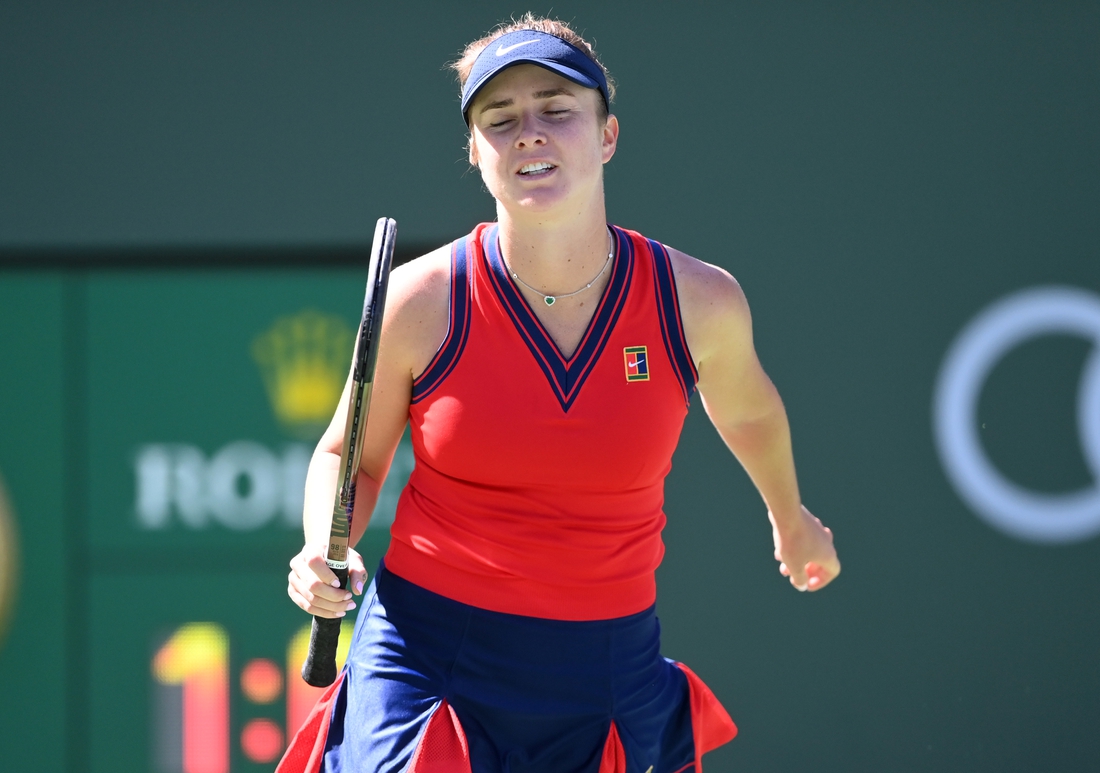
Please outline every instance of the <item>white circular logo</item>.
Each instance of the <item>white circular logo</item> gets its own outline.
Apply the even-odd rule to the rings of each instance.
[[[933,406],[935,439],[946,474],[963,500],[990,525],[1012,536],[1039,543],[1067,543],[1085,540],[1100,533],[1100,296],[1077,288],[1049,287],[1020,291],[989,306],[968,324],[953,343],[943,363],[936,386]],[[1083,490],[1058,494],[1032,492],[1005,478],[986,457],[979,438],[976,412],[982,387],[991,370],[1007,352],[1030,338],[1057,333],[1075,334],[1093,341],[1094,347],[1085,364],[1078,392],[1078,424],[1086,461],[1094,476],[1094,485]]]

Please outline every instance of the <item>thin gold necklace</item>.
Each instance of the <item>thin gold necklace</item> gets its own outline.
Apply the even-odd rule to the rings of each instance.
[[[568,294],[554,295],[547,294],[533,287],[520,278],[515,271],[508,267],[511,277],[528,289],[541,296],[544,303],[548,307],[552,306],[560,299],[571,297],[581,293],[591,288],[593,284],[597,282],[607,269],[611,262],[614,254],[614,240],[610,230],[608,228],[609,244],[609,250],[607,258],[600,271],[595,277],[584,286],[577,290]]]

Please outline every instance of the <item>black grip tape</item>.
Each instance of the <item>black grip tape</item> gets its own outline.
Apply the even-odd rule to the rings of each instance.
[[[325,618],[314,615],[307,657],[302,668],[301,675],[305,682],[316,687],[327,687],[335,681],[337,674],[336,656],[339,640],[342,618]],[[339,579],[341,588],[347,588],[349,569],[332,569]]]

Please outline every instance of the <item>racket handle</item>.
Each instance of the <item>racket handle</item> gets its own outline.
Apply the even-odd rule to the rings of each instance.
[[[314,615],[307,656],[302,668],[301,675],[305,682],[315,687],[327,687],[335,681],[337,674],[336,657],[343,618],[325,618]],[[332,569],[338,578],[341,588],[346,588],[348,583],[348,569]]]

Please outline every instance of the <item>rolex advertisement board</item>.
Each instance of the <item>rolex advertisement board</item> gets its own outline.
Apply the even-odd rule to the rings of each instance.
[[[109,274],[91,279],[87,286],[87,393],[88,547],[93,577],[89,597],[91,770],[118,770],[121,754],[130,757],[126,769],[148,768],[159,773],[269,770],[319,693],[298,678],[309,619],[285,598],[287,561],[300,548],[303,489],[312,448],[333,413],[349,369],[365,273],[348,271],[328,274],[203,273]],[[411,449],[402,443],[361,548],[373,566],[385,547],[397,495],[411,468]],[[144,724],[142,743],[119,744]]]
[[[348,372],[365,275],[362,271],[105,271],[51,283],[4,278],[5,325],[34,323],[35,292],[56,303],[41,305],[30,340],[5,336],[6,362],[23,364],[4,380],[5,440],[0,465],[0,669],[6,690],[36,696],[51,723],[19,725],[23,713],[8,699],[3,707],[4,762],[43,760],[42,739],[58,733],[64,740],[45,753],[61,769],[64,755],[87,771],[149,770],[158,773],[221,773],[269,770],[318,697],[298,676],[308,639],[309,618],[285,597],[287,561],[301,547],[303,486],[311,452],[334,409]],[[373,570],[385,548],[398,494],[412,467],[411,447],[404,439],[360,549]],[[64,602],[66,629],[54,625],[48,642],[39,642],[30,619],[42,588]],[[24,437],[23,450],[48,440],[63,448],[64,463],[44,467],[11,441],[13,431]],[[34,687],[19,684],[32,670],[46,674]],[[59,551],[48,530],[68,527]],[[49,361],[63,370],[43,387]],[[32,653],[58,649],[47,665]],[[35,343],[54,333],[53,348]],[[48,411],[37,406],[55,397]],[[29,490],[38,475],[40,492]]]
[[[258,555],[296,550],[300,541],[303,485],[313,446],[329,420],[348,373],[363,279],[350,273],[332,279],[241,275],[116,276],[93,280],[88,285],[88,397],[89,543],[97,563],[113,564],[114,555],[162,551],[194,561],[194,550],[222,551],[235,562],[254,566]],[[408,472],[405,450],[395,460],[395,471],[372,526],[378,532],[392,515],[392,495]]]

